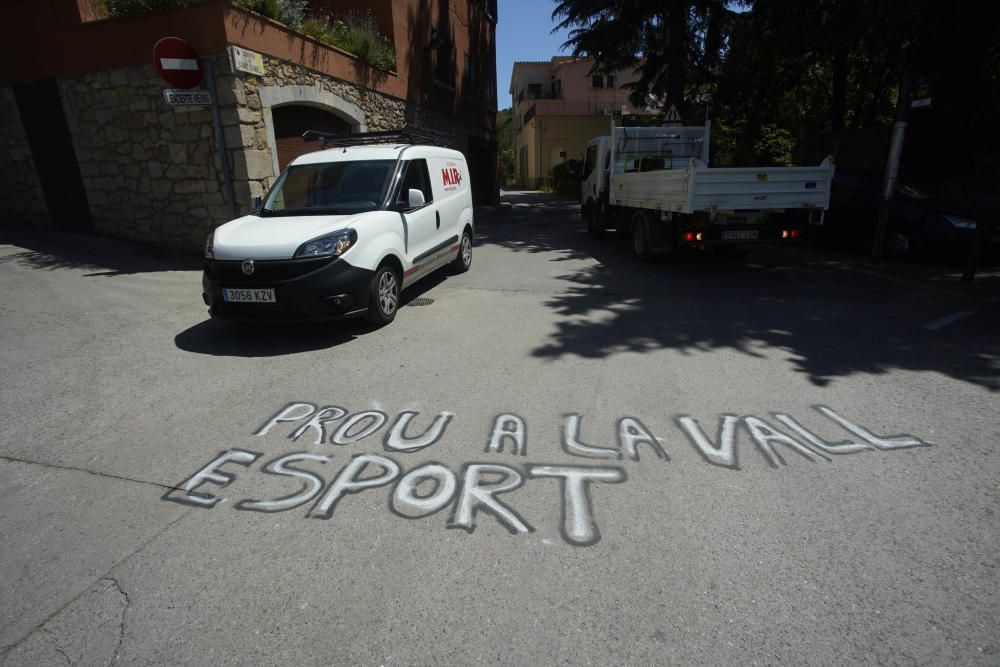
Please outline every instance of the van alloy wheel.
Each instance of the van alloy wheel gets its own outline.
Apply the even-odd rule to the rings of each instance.
[[[400,301],[400,280],[395,270],[391,266],[383,265],[377,269],[372,278],[370,292],[369,307],[365,317],[369,322],[377,326],[382,326],[391,322],[395,317]]]
[[[472,256],[472,245],[468,235],[464,235],[462,240],[461,249],[463,265],[467,267],[471,266]]]
[[[394,273],[390,271],[383,272],[379,280],[379,304],[384,315],[392,315],[396,310],[398,303],[398,285]]]
[[[450,265],[450,273],[459,274],[468,271],[471,266],[472,258],[472,239],[470,234],[464,230],[460,243],[459,251],[456,257]]]

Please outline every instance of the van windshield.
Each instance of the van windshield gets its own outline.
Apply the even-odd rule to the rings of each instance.
[[[353,214],[377,209],[384,198],[395,160],[359,160],[294,166],[288,168],[281,176],[267,198],[260,212],[261,216],[284,216]]]

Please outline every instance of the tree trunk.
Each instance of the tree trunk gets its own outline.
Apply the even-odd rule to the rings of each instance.
[[[836,134],[843,129],[845,120],[847,104],[848,74],[848,54],[846,49],[838,48],[833,55],[832,62],[832,97],[830,109],[830,119],[832,132]]]
[[[683,0],[671,0],[669,4],[668,25],[668,75],[667,84],[668,104],[675,104],[679,110],[683,110],[686,79],[685,73],[687,56],[687,35],[688,3]]]
[[[833,40],[831,66],[832,74],[832,97],[830,111],[831,128],[834,133],[838,133],[843,129],[846,115],[847,103],[849,68],[849,55],[854,48],[856,41],[854,32],[858,18],[858,6],[854,0],[848,0],[841,3],[832,19]]]

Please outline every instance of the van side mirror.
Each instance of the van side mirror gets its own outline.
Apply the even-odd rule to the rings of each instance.
[[[262,206],[262,201],[263,201],[261,196],[256,196],[252,198],[251,207],[251,211],[256,212],[260,210]]]
[[[422,191],[418,189],[408,189],[408,206],[412,209],[424,206],[426,202]]]

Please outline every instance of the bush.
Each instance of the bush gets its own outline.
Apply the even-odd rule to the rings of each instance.
[[[515,173],[515,166],[514,153],[513,149],[500,150],[499,157],[499,162],[501,178],[501,184],[505,185],[513,181]]]
[[[308,13],[308,0],[278,0],[277,14],[276,19],[280,22],[296,30],[301,30]]]
[[[328,9],[315,17],[308,17],[309,0],[231,0],[234,6],[272,18],[312,38],[339,48],[354,55],[361,61],[381,70],[393,70],[396,65],[395,50],[390,40],[380,34],[372,12],[351,12],[341,15],[332,15]],[[104,0],[109,17],[115,17],[144,14],[157,11],[190,6],[199,0]]]
[[[335,15],[327,13],[323,16],[309,19],[304,22],[302,31],[310,37],[337,47],[354,55],[360,60],[374,67],[384,70],[391,70],[395,68],[396,62],[394,49],[390,41],[379,32],[373,14],[369,12],[351,12],[341,15]]]
[[[308,14],[308,0],[233,0],[234,4],[243,9],[256,12],[280,22],[296,30],[301,30]]]
[[[109,17],[115,17],[144,14],[150,12],[159,11],[190,6],[195,0],[104,0],[106,5]]]
[[[557,164],[552,169],[553,190],[560,194],[571,197],[577,197],[580,193],[580,185],[581,181],[579,160],[572,159],[565,163]]]
[[[756,158],[756,163],[762,166],[789,166],[793,164],[792,151],[794,149],[795,143],[790,132],[771,124],[767,124],[761,127],[758,140],[754,145],[754,151]]]

